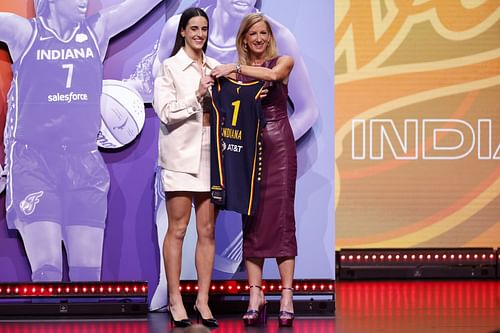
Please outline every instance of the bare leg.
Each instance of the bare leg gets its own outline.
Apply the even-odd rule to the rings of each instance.
[[[191,193],[185,192],[172,192],[167,194],[166,199],[167,214],[169,223],[163,246],[164,264],[166,273],[169,301],[169,305],[172,317],[176,320],[180,320],[188,318],[179,289],[182,258],[182,249],[183,243],[190,217],[192,201]]]
[[[293,288],[293,282],[295,263],[295,257],[284,257],[282,258],[276,258],[281,278],[282,288]],[[293,307],[293,289],[282,289],[282,295],[280,301],[280,311],[286,311],[292,313],[294,312]]]
[[[16,226],[20,232],[32,271],[32,280],[36,282],[39,281],[62,281],[62,239],[61,226],[57,223],[46,221],[41,221],[28,224],[16,223]]]
[[[264,260],[263,258],[245,258],[245,262],[248,278],[249,286],[262,286],[262,272],[263,268]],[[250,297],[248,306],[248,310],[258,310],[265,302],[264,295],[263,291],[259,288],[252,287],[249,291],[250,293]]]
[[[101,278],[102,254],[104,233],[104,229],[102,228],[81,225],[65,226],[64,235],[65,244],[68,255],[68,259],[69,273],[71,281],[99,281]]]
[[[198,278],[198,292],[196,302],[196,306],[202,317],[206,319],[213,318],[213,316],[208,305],[208,301],[215,253],[215,223],[216,215],[214,206],[210,200],[210,194],[208,193],[199,193],[195,194],[196,221],[197,227],[197,240],[195,257],[196,267]]]

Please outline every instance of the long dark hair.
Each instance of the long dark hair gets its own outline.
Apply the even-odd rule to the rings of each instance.
[[[185,39],[181,35],[181,30],[185,30],[190,19],[194,17],[200,16],[204,17],[207,21],[207,28],[209,28],[209,23],[208,25],[209,20],[207,15],[204,10],[198,7],[192,7],[185,10],[181,15],[177,31],[176,36],[175,42],[171,54],[171,56],[175,55],[185,44]],[[208,37],[203,47],[203,52],[206,52],[208,41]]]

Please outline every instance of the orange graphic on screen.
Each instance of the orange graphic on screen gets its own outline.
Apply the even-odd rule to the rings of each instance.
[[[353,0],[348,2],[336,2],[335,63],[336,248],[498,246],[500,214],[500,109],[498,101],[500,94],[500,7],[498,1],[450,1],[442,0],[416,1],[402,0],[369,2]]]

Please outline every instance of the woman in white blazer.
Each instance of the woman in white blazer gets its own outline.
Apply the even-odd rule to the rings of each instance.
[[[159,139],[159,164],[161,168],[162,185],[165,192],[168,221],[168,227],[163,246],[164,262],[167,280],[169,303],[168,308],[172,323],[176,326],[189,326],[190,324],[179,290],[179,284],[183,241],[190,218],[191,208],[194,202],[196,214],[197,239],[195,259],[198,278],[198,291],[195,308],[204,325],[214,327],[218,325],[212,314],[208,305],[208,297],[215,252],[214,234],[216,211],[210,200],[210,133],[208,108],[204,106],[210,98],[209,91],[214,82],[209,72],[219,63],[215,60],[205,56],[208,32],[208,17],[201,8],[189,8],[183,12],[178,27],[175,44],[171,56],[163,62],[154,84],[154,108],[161,121]]]

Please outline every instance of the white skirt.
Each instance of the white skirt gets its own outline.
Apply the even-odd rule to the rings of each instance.
[[[161,171],[161,176],[163,189],[165,192],[178,191],[205,192],[210,192],[210,126],[203,126],[202,135],[202,142],[201,155],[200,168],[197,174],[186,173],[163,169]]]

